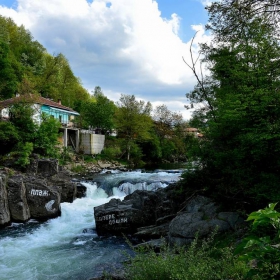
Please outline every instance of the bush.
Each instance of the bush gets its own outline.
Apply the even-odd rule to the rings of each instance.
[[[248,217],[247,221],[253,221],[252,227],[249,236],[245,238],[237,248],[236,250],[236,254],[240,254],[240,260],[241,260],[249,264],[250,268],[249,272],[247,274],[247,279],[259,279],[263,280],[268,279],[280,279],[280,252],[279,248],[280,234],[280,213],[275,210],[276,203],[271,203],[268,207],[251,213]]]
[[[232,247],[228,247],[220,249],[216,248],[213,242],[213,235],[212,237],[204,241],[199,245],[197,237],[189,247],[176,248],[172,248],[165,246],[162,248],[159,254],[155,253],[150,247],[147,253],[146,250],[136,251],[136,256],[131,259],[131,264],[127,265],[128,279],[135,280],[171,280],[192,280],[197,279],[201,280],[230,279],[243,279],[243,276],[246,272],[246,266],[234,256]]]
[[[26,167],[29,163],[30,165],[30,156],[33,150],[33,143],[28,142],[24,143],[20,142],[17,146],[16,150],[10,153],[10,157],[16,159],[15,164],[21,167]]]
[[[121,154],[121,150],[119,146],[115,146],[113,147],[114,146],[106,148],[102,151],[102,153],[106,159],[110,160],[114,160],[120,156]]]
[[[0,124],[0,154],[4,155],[5,154],[9,153],[17,143],[19,140],[19,136],[18,132],[16,128],[11,122],[7,122],[1,121]]]

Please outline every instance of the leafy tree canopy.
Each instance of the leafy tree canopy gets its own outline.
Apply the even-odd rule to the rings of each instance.
[[[257,11],[255,5],[246,5],[251,1],[225,1],[214,2],[208,9],[210,18],[208,27],[213,32],[214,40],[209,44],[202,45],[201,49],[203,60],[210,72],[210,76],[201,78],[193,91],[186,96],[194,103],[203,102],[207,105],[196,111],[196,123],[200,123],[206,137],[201,146],[200,153],[201,164],[207,177],[208,182],[212,180],[211,191],[228,198],[241,197],[252,201],[259,202],[279,200],[280,138],[279,79],[280,69],[279,65],[280,49],[277,33],[277,27],[270,24],[265,9]],[[231,29],[234,23],[235,28]]]

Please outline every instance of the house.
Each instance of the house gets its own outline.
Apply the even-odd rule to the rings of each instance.
[[[58,102],[54,102],[53,100],[41,97],[42,96],[31,94],[27,94],[23,95],[19,95],[13,98],[8,99],[0,102],[1,118],[8,119],[9,117],[9,108],[14,104],[23,103],[31,105],[34,110],[33,120],[39,124],[40,124],[41,120],[41,114],[44,113],[48,115],[52,116],[56,119],[58,119],[63,126],[73,126],[73,121],[75,117],[79,115],[79,113],[68,107],[62,105],[59,99]]]
[[[24,95],[19,95],[13,98],[8,99],[0,102],[0,115],[1,119],[8,120],[9,118],[9,108],[15,104],[21,103],[26,104],[30,104],[34,111],[33,118],[34,122],[40,124],[42,121],[42,113],[51,116],[60,121],[61,125],[60,131],[62,132],[62,136],[59,140],[64,147],[70,147],[77,152],[82,152],[86,154],[98,154],[104,149],[105,136],[96,134],[90,130],[82,130],[74,126],[74,121],[75,117],[80,115],[79,113],[68,107],[62,105],[60,101],[56,102],[52,100],[42,97],[38,95],[30,94],[26,94]]]
[[[68,107],[62,105],[60,99],[58,102],[54,102],[53,100],[42,97],[38,95],[31,94],[27,94],[23,95],[17,95],[16,97],[1,101],[0,102],[0,107],[1,119],[8,120],[9,118],[9,108],[15,104],[30,104],[34,111],[33,117],[33,121],[39,124],[43,121],[41,117],[43,113],[50,116],[60,121],[61,125],[60,131],[62,132],[63,138],[59,139],[63,146],[66,147],[71,146],[74,150],[78,151],[79,143],[79,133],[78,129],[74,127],[74,120],[76,116],[79,116],[79,113]]]

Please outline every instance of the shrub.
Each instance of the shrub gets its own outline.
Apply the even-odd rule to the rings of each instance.
[[[29,163],[30,165],[30,156],[33,150],[33,143],[27,142],[25,143],[19,143],[17,147],[16,151],[12,152],[11,155],[13,157],[17,158],[16,162],[15,163],[21,167],[26,167]]]
[[[243,279],[243,276],[246,272],[246,266],[235,257],[233,253],[233,249],[230,247],[220,249],[216,248],[213,242],[213,236],[199,244],[197,237],[189,247],[171,248],[168,246],[163,246],[159,254],[155,253],[150,247],[147,253],[146,250],[136,251],[136,256],[131,259],[131,264],[127,265],[128,279],[135,280],[171,280],[192,280],[197,279],[201,280],[230,279]]]
[[[106,148],[102,151],[103,156],[109,160],[114,160],[120,156],[121,154],[121,150],[119,146],[114,146]]]
[[[248,217],[247,221],[253,221],[251,230],[249,236],[244,239],[236,249],[236,254],[240,254],[240,260],[241,260],[249,264],[250,268],[246,276],[248,279],[280,279],[280,252],[279,248],[280,232],[280,213],[275,210],[276,203],[271,203],[268,207],[251,213]]]

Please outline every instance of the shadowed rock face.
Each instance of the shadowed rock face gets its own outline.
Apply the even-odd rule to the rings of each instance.
[[[166,237],[169,243],[179,245],[183,245],[192,242],[197,234],[202,237],[207,235],[217,229],[218,232],[226,231],[234,228],[244,221],[237,213],[229,212],[219,212],[217,206],[213,201],[206,197],[197,195],[183,202],[181,197],[176,196],[176,186],[170,186],[166,189],[161,189],[154,192],[148,191],[136,191],[130,195],[126,196],[123,201],[117,199],[113,199],[109,202],[103,205],[94,208],[94,212],[96,223],[96,230],[99,235],[106,235],[133,234],[141,239],[145,239]]]
[[[103,205],[94,208],[94,212],[96,223],[96,230],[99,235],[114,234],[119,235],[123,233],[135,233],[138,227],[141,227],[148,224],[154,224],[156,220],[155,210],[155,206],[157,203],[158,197],[154,192],[142,191],[136,191],[130,195],[126,196],[123,201],[117,199],[113,199],[109,202]]]
[[[8,200],[11,217],[12,220],[15,221],[20,222],[24,222],[31,218],[30,213],[30,212],[26,197],[26,187],[23,181],[23,177],[21,175],[17,175],[15,176],[11,176],[8,180],[7,184],[8,188]]]
[[[7,225],[12,221],[20,222],[24,222],[32,218],[40,220],[46,220],[50,218],[55,218],[61,214],[60,205],[61,202],[72,202],[77,196],[77,184],[71,181],[69,175],[66,171],[59,170],[57,160],[43,159],[34,159],[28,170],[27,174],[19,173],[15,175],[9,175],[7,170],[0,171],[0,227]],[[84,194],[85,190],[81,188],[79,195],[81,198]]]
[[[27,191],[27,201],[30,211],[31,217],[37,219],[46,219],[56,217],[61,214],[60,206],[61,196],[59,190],[59,188],[55,187],[49,186],[45,180],[36,178],[29,178],[25,183]]]
[[[165,227],[159,225],[165,224],[173,218],[175,213],[179,210],[182,202],[180,197],[176,196],[173,188],[171,186],[166,188],[155,191],[142,191],[138,190],[125,197],[123,201],[118,199],[114,199],[103,205],[94,208],[94,212],[96,224],[96,230],[99,235],[106,235],[110,234],[119,235],[123,233],[133,234],[137,232],[138,228],[155,225],[161,226],[157,232],[161,233]],[[173,197],[179,199],[173,204]]]
[[[9,223],[10,221],[10,213],[8,203],[8,197],[6,185],[6,177],[4,174],[0,174],[0,227],[5,225]]]

